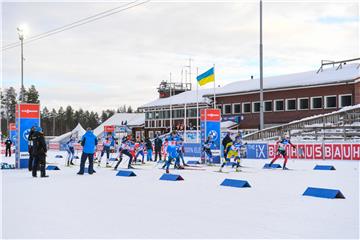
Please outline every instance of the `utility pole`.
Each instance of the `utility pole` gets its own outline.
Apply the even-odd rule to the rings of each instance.
[[[20,91],[21,97],[20,101],[23,102],[24,102],[24,92],[23,75],[23,63],[24,59],[23,54],[23,46],[24,34],[24,30],[18,27],[17,29],[20,41],[21,41],[21,89]]]
[[[262,0],[260,0],[260,129],[261,131],[264,127],[264,110],[263,93],[263,53],[262,34]]]

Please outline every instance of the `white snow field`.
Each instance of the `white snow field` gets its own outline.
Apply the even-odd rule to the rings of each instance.
[[[170,172],[180,174],[186,180],[177,182],[158,180],[164,171],[159,169],[153,164],[137,165],[135,171],[137,177],[118,177],[113,169],[95,167],[97,173],[91,175],[77,176],[78,167],[64,167],[65,160],[53,158],[60,152],[49,151],[47,162],[57,161],[61,171],[47,171],[49,178],[32,178],[28,170],[2,170],[2,238],[191,238],[348,238],[359,239],[359,161],[288,161],[290,171],[261,169],[266,161],[258,160],[243,160],[243,172],[236,173],[229,167],[224,170],[229,174],[216,173],[217,167],[206,167],[201,170],[179,170]],[[347,199],[326,199],[301,195],[309,186],[314,187],[339,189]],[[225,178],[247,180],[252,188],[236,188],[219,186]],[[311,169],[317,164],[330,164],[335,166],[336,171],[316,171]],[[65,152],[60,153],[66,157]]]

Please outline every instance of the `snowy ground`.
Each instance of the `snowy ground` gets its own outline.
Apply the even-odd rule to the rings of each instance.
[[[33,178],[27,170],[2,170],[2,238],[193,238],[359,238],[359,163],[348,161],[289,161],[288,166],[294,171],[270,170],[262,170],[265,161],[255,160],[243,160],[243,172],[236,173],[230,168],[226,168],[232,173],[224,174],[214,172],[217,168],[207,167],[202,170],[184,170],[171,172],[181,174],[185,180],[177,182],[159,181],[163,171],[149,163],[134,170],[138,177],[116,177],[116,172],[110,169],[96,167],[97,174],[80,176],[76,175],[79,166],[69,168],[64,166],[64,160],[53,158],[59,152],[49,152],[48,162],[57,162],[62,171],[48,171],[49,179]],[[347,199],[325,199],[301,196],[308,186],[340,189]],[[243,189],[218,186],[224,178],[246,179],[252,187]],[[315,171],[311,169],[318,163],[331,164],[336,167],[337,171]]]

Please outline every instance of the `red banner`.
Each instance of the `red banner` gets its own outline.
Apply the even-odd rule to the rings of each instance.
[[[30,118],[40,119],[40,105],[38,104],[17,104],[16,107],[16,116],[23,119]],[[19,112],[20,109],[20,114]]]
[[[49,143],[49,149],[54,150],[60,150],[60,144],[58,143]]]
[[[286,146],[287,155],[292,159],[323,160],[321,159],[330,160],[360,160],[360,144],[356,143],[327,143],[323,145],[317,143],[315,144],[294,144],[296,147],[296,149],[291,148],[290,146]],[[268,157],[273,159],[275,150],[275,144],[268,144]]]
[[[110,132],[114,132],[115,130],[115,126],[111,125],[107,125],[105,126],[104,127],[104,132],[109,133]]]
[[[220,121],[221,117],[220,110],[218,109],[203,109],[200,111],[201,119],[203,122],[206,118],[207,121]]]

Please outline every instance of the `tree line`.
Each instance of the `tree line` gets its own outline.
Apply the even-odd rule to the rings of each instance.
[[[123,113],[125,112],[130,113],[135,112],[131,106],[122,105],[116,109],[107,109],[102,111],[100,115],[96,112],[82,109],[74,109],[69,105],[69,106],[49,109],[46,105],[41,111],[41,126],[45,134],[51,136],[49,135],[57,136],[70,131],[79,123],[85,128],[90,127],[93,129],[116,113]],[[29,89],[24,88],[18,96],[16,90],[12,87],[1,89],[1,132],[6,135],[7,131],[7,127],[9,123],[15,123],[15,107],[17,103],[21,98],[21,94],[23,94],[25,103],[40,103],[39,97],[39,93],[34,85],[31,85]]]

